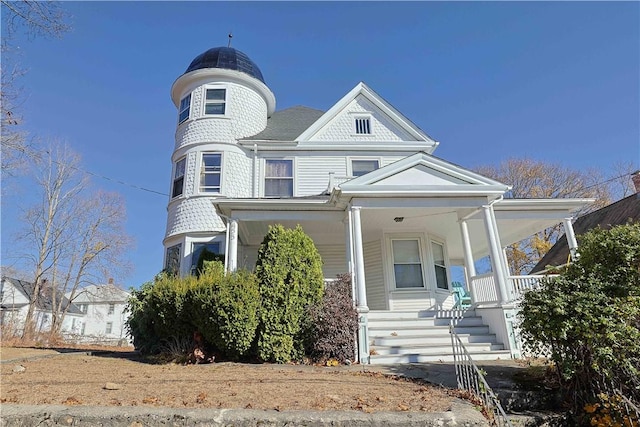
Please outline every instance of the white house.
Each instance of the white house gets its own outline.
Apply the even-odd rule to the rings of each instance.
[[[7,277],[2,277],[0,282],[1,286],[0,322],[3,333],[18,335],[22,333],[27,315],[29,304],[34,291],[33,283]],[[82,323],[83,313],[62,294],[57,291],[55,302],[50,288],[44,285],[36,302],[34,313],[36,332],[48,333],[51,327],[52,307],[62,301],[62,308],[69,307],[62,323],[61,334],[70,333]]]
[[[350,272],[354,280],[354,301],[360,314],[359,361],[366,363],[386,363],[447,359],[451,354],[447,325],[452,315],[451,266],[463,266],[474,304],[457,326],[475,358],[518,356],[518,346],[512,328],[514,305],[523,289],[535,282],[536,276],[511,276],[502,248],[561,221],[571,237],[571,212],[592,201],[587,199],[519,200],[502,198],[510,187],[433,155],[439,144],[365,84],[359,83],[326,112],[299,106],[276,112],[275,99],[256,64],[240,51],[220,46],[197,56],[171,87],[171,97],[177,109],[177,125],[165,240],[165,268],[187,274],[193,270],[203,249],[226,255],[227,270],[254,266],[260,242],[272,223],[294,228],[298,223],[313,239],[324,260],[324,274],[329,280],[339,273]],[[474,261],[490,255],[492,272],[476,275]]]
[[[72,337],[81,342],[89,342],[105,344],[123,344],[129,342],[125,325],[129,313],[125,310],[130,294],[111,283],[104,285],[90,285],[83,288],[74,296],[73,303],[84,315],[81,324],[76,325]]]

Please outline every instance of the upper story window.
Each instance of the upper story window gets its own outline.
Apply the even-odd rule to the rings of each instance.
[[[114,314],[115,309],[115,305],[114,303],[110,303],[108,306],[108,313],[106,314],[110,315]]]
[[[170,274],[177,274],[180,268],[181,244],[178,244],[167,248],[166,252],[165,265],[165,270]]]
[[[184,180],[185,171],[186,163],[186,158],[182,158],[176,162],[175,166],[173,182],[172,189],[172,198],[179,196],[183,194]]]
[[[107,322],[106,324],[105,333],[107,334],[111,334],[112,332],[113,323],[111,322]]]
[[[204,115],[224,115],[226,107],[226,89],[220,88],[206,88],[205,96]]]
[[[205,192],[220,193],[221,173],[221,153],[203,153],[202,158],[200,180],[200,191]]]
[[[355,134],[363,135],[368,135],[372,134],[371,117],[356,117],[354,122],[355,126]]]
[[[77,304],[78,307],[81,312],[86,314],[88,310],[88,304]]]
[[[190,115],[191,95],[191,93],[183,98],[182,99],[180,103],[179,110],[179,124],[182,123],[188,119]]]
[[[433,256],[434,267],[435,271],[436,283],[436,287],[439,289],[449,289],[447,273],[447,269],[445,261],[445,256],[444,245],[435,241],[431,241],[431,249]]]
[[[294,181],[293,174],[293,160],[288,160],[280,159],[276,160],[270,159],[265,160],[265,178],[264,197],[293,197],[293,185]]]
[[[395,285],[396,289],[413,288],[424,288],[423,273],[420,250],[420,239],[403,239],[401,240],[392,240],[392,250]]]
[[[352,160],[351,164],[352,166],[352,176],[358,177],[370,172],[379,168],[379,160]]]

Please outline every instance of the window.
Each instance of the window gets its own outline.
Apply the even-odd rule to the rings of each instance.
[[[218,193],[220,192],[221,172],[221,154],[203,153],[202,158],[200,181],[200,192],[209,192]]]
[[[80,334],[83,335],[85,334],[85,323],[83,322],[81,326],[81,329]]]
[[[418,238],[409,240],[392,240],[393,264],[394,270],[395,286],[400,289],[405,288],[417,288],[424,287],[419,242]]]
[[[264,193],[265,197],[293,197],[293,160],[266,160],[265,177],[265,188]]]
[[[191,257],[191,274],[195,274],[197,272],[198,268],[202,268],[202,264],[201,261],[216,259],[221,259],[215,255],[220,255],[220,242],[214,242],[212,243],[194,243],[192,252]]]
[[[112,332],[112,326],[113,326],[112,322],[107,322],[106,325],[105,333],[107,334],[111,334]]]
[[[181,244],[178,244],[167,248],[166,255],[165,266],[165,270],[170,274],[178,274],[180,266]]]
[[[436,287],[439,289],[449,289],[447,274],[447,270],[445,262],[444,249],[444,245],[437,242],[431,241],[431,248],[433,256],[434,265],[436,280]]]
[[[186,162],[186,158],[182,158],[182,159],[176,162],[174,174],[172,193],[172,198],[177,197],[183,194],[184,179]]]
[[[226,97],[226,89],[211,89],[206,89],[204,112],[205,115],[225,115]]]
[[[108,306],[108,313],[106,314],[110,315],[114,314],[115,309],[115,305],[114,303],[110,303]]]
[[[370,172],[379,168],[379,160],[352,160],[352,176],[358,177]]]
[[[356,118],[355,119],[355,133],[358,134],[371,134],[371,122],[370,117],[358,117]]]
[[[191,95],[191,93],[183,98],[182,99],[180,103],[179,110],[179,124],[183,123],[185,121],[189,118],[190,113]]]
[[[86,314],[88,310],[88,304],[78,304],[78,307],[81,312]]]

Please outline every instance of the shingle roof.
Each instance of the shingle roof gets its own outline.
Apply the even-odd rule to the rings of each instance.
[[[605,207],[585,215],[577,219],[573,225],[574,231],[580,241],[579,236],[590,230],[599,226],[604,229],[608,229],[614,226],[624,224],[629,221],[636,222],[640,222],[640,193],[638,193],[627,197]],[[531,274],[545,270],[549,266],[558,266],[566,264],[569,256],[569,251],[566,236],[563,235],[531,271]]]
[[[295,106],[274,113],[267,121],[267,126],[263,131],[251,137],[243,138],[243,140],[260,140],[283,141],[293,141],[325,113],[322,111],[303,106]]]
[[[2,280],[10,282],[17,290],[25,295],[29,300],[34,291],[34,284],[29,282],[8,277],[2,277]],[[41,290],[40,296],[37,300],[36,307],[41,310],[50,312],[53,306],[52,289],[50,288],[45,288]],[[78,307],[71,303],[60,291],[56,291],[56,304],[62,299],[62,307],[65,308],[69,306],[67,313],[72,314],[83,314]]]

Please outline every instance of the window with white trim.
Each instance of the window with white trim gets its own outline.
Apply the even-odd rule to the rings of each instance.
[[[114,314],[115,309],[115,305],[114,303],[110,303],[109,305],[108,303],[108,313],[106,314],[110,315]]]
[[[221,258],[221,251],[220,242],[206,242],[204,243],[193,243],[191,257],[191,266],[190,270],[191,274],[196,274],[198,269],[198,265],[203,265],[204,261],[219,259]]]
[[[176,274],[179,272],[180,264],[181,248],[181,244],[178,244],[167,248],[166,252],[165,265],[165,270],[170,274]]]
[[[293,160],[279,159],[267,159],[265,162],[265,176],[264,197],[293,197],[293,188],[294,184],[293,171]]]
[[[352,172],[352,176],[358,177],[370,172],[379,168],[379,160],[351,160]]]
[[[354,120],[355,130],[355,134],[364,134],[368,135],[372,134],[371,118],[369,117],[356,117]]]
[[[436,285],[437,289],[449,290],[449,287],[447,269],[445,261],[445,254],[444,245],[440,243],[435,241],[431,241],[431,250],[433,258],[434,267],[436,280]]]
[[[392,246],[393,268],[394,272],[395,288],[399,289],[414,288],[424,288],[422,261],[419,239],[395,239],[391,241]]]
[[[176,162],[174,171],[174,175],[172,189],[172,198],[178,197],[183,194],[184,180],[185,171],[186,163],[186,158],[182,158]]]
[[[105,333],[107,334],[111,334],[112,332],[113,323],[111,322],[107,322],[106,324]]]
[[[185,121],[189,118],[190,114],[191,98],[191,94],[188,94],[188,95],[181,99],[179,109],[179,121],[178,119],[179,124],[183,123]]]
[[[200,192],[216,193],[220,193],[221,177],[221,153],[203,153],[202,157],[200,179]]]
[[[205,88],[205,94],[204,115],[224,115],[226,108],[226,89],[222,88]]]

